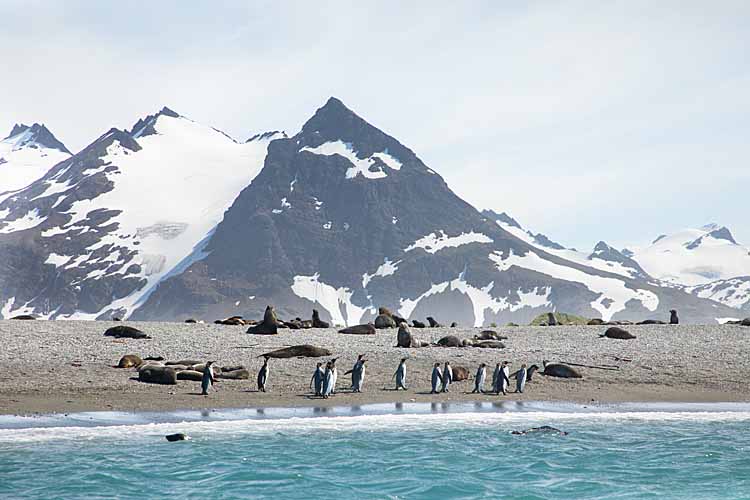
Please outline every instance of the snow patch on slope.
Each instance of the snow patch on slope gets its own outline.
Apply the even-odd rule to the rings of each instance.
[[[658,296],[649,290],[628,288],[623,281],[613,278],[591,275],[577,269],[560,265],[544,259],[531,250],[525,255],[514,255],[512,249],[507,257],[500,251],[496,251],[490,254],[489,258],[493,261],[500,272],[504,272],[514,266],[531,270],[562,280],[580,283],[584,285],[593,292],[601,295],[591,303],[592,308],[598,311],[606,322],[615,314],[626,309],[626,303],[630,300],[639,300],[647,310],[654,311],[658,308],[659,301]]]
[[[401,261],[392,262],[387,258],[385,258],[384,261],[373,274],[363,273],[363,279],[362,284],[363,288],[367,288],[370,281],[375,277],[383,277],[395,274]]]
[[[5,221],[8,223],[4,227],[0,228],[0,233],[5,234],[21,231],[33,228],[44,222],[44,218],[40,216],[38,209],[34,209],[22,217],[11,221]]]
[[[481,233],[476,233],[472,231],[468,233],[463,233],[457,236],[448,236],[441,229],[440,234],[432,233],[419,239],[414,243],[405,249],[404,252],[408,252],[417,248],[421,248],[430,254],[434,254],[443,249],[453,247],[457,247],[472,243],[493,243],[492,239]]]
[[[375,309],[371,307],[360,307],[352,303],[351,299],[353,292],[346,287],[335,288],[319,280],[319,272],[311,276],[295,276],[291,289],[299,297],[320,305],[328,312],[334,325],[343,325],[347,326],[359,324],[364,314],[369,311],[374,313]]]
[[[351,144],[338,140],[324,143],[314,148],[306,147],[301,148],[298,152],[308,152],[319,155],[331,156],[332,155],[339,155],[347,159],[353,166],[348,168],[346,174],[346,179],[352,179],[360,175],[369,179],[379,179],[387,177],[387,173],[379,164],[383,164],[389,168],[395,170],[400,170],[402,165],[400,161],[389,154],[387,150],[375,153],[366,158],[359,158],[357,152],[353,149]]]

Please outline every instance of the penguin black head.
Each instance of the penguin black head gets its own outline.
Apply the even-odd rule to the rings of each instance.
[[[434,365],[435,368],[440,367],[440,363],[438,362],[437,361]]]
[[[401,361],[402,363],[406,361],[408,358],[401,358]]]
[[[317,365],[317,367],[321,367],[323,364],[322,362],[318,362]]]

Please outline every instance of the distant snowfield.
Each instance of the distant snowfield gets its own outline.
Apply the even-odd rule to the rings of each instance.
[[[92,251],[110,244],[138,251],[137,256],[127,264],[138,264],[143,268],[139,276],[146,280],[146,285],[127,297],[115,301],[104,309],[124,308],[129,314],[142,303],[157,283],[182,261],[192,255],[202,255],[196,247],[221,220],[225,211],[262,168],[270,137],[248,143],[238,143],[213,128],[201,125],[182,117],[176,118],[160,115],[153,126],[159,133],[137,138],[142,150],[134,152],[123,147],[116,141],[109,147],[103,160],[118,169],[105,174],[116,185],[114,189],[93,199],[76,202],[68,212],[73,218],[62,228],[46,231],[44,236],[65,233],[83,222],[91,211],[104,208],[123,211],[107,223],[117,222],[116,230],[102,237],[98,243],[86,249],[88,256]],[[89,314],[79,312],[65,319],[93,319],[104,311]],[[116,251],[101,261],[117,262],[120,251]],[[86,279],[96,279],[109,273],[103,272],[90,274]],[[52,264],[60,265],[62,259],[57,258]],[[113,274],[124,274],[124,268]]]
[[[692,293],[701,298],[709,299],[720,302],[730,307],[739,308],[750,302],[750,277],[741,277],[732,279],[719,281],[703,285],[685,288],[687,292]]]
[[[699,229],[688,229],[661,238],[646,246],[628,248],[634,253],[633,258],[651,275],[663,281],[690,286],[707,284],[715,281],[750,275],[750,248],[721,238],[713,237],[711,233],[721,228],[715,225],[709,225]]]
[[[455,236],[449,236],[441,229],[440,234],[432,233],[415,241],[413,244],[404,249],[404,252],[408,252],[418,248],[420,248],[431,254],[434,254],[446,248],[457,247],[468,244],[475,243],[494,243],[491,238],[481,233],[476,233],[473,231]]]
[[[351,144],[338,141],[327,142],[315,148],[305,147],[301,148],[298,152],[308,152],[319,155],[339,155],[347,159],[353,166],[348,168],[346,174],[346,179],[352,179],[360,175],[368,179],[381,179],[387,177],[387,172],[377,165],[375,160],[379,160],[389,168],[395,170],[400,170],[402,163],[386,151],[374,153],[370,156],[366,158],[359,158],[357,152],[353,150]]]
[[[659,300],[658,296],[651,291],[640,289],[635,290],[627,287],[624,282],[614,278],[604,277],[589,274],[574,268],[563,266],[544,259],[531,250],[525,255],[516,255],[511,251],[506,257],[501,251],[495,251],[488,256],[494,262],[500,272],[506,271],[513,266],[529,269],[554,278],[583,284],[591,291],[600,295],[591,305],[593,309],[597,310],[605,321],[610,320],[616,313],[626,309],[626,303],[630,300],[639,300],[647,310],[654,311],[658,308]]]

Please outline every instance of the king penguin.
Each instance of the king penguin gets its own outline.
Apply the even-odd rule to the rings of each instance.
[[[268,363],[269,359],[268,357],[264,357],[264,363],[258,373],[257,381],[258,387],[259,392],[266,392],[266,386],[268,382],[269,372],[269,367]]]
[[[436,362],[433,367],[431,379],[431,394],[435,394],[439,392],[440,388],[440,384],[442,383],[442,374],[440,368],[440,363]]]
[[[480,394],[484,392],[484,385],[486,377],[486,363],[481,363],[478,368],[475,377],[475,385],[474,389],[471,393],[480,393]]]
[[[402,389],[407,390],[406,381],[406,364],[407,358],[402,358],[395,373],[394,372],[394,376],[396,383],[396,390]]]
[[[310,383],[310,387],[314,389],[315,396],[321,396],[323,391],[323,387],[325,378],[325,372],[322,366],[322,362],[318,362],[314,373],[311,379]]]
[[[213,361],[208,361],[205,366],[203,371],[202,382],[202,395],[207,396],[209,386],[213,386],[215,381],[213,369],[212,367]]]
[[[442,392],[449,392],[449,387],[453,380],[453,372],[449,362],[446,360],[442,374]]]

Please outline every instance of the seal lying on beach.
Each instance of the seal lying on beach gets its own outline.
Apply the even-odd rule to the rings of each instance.
[[[506,347],[502,342],[495,340],[484,340],[468,339],[464,339],[461,344],[465,347],[471,347],[486,348],[501,349]]]
[[[525,435],[533,433],[548,433],[557,434],[563,436],[569,435],[568,433],[560,430],[553,427],[547,426],[543,426],[530,428],[526,430],[520,431],[512,431],[511,434],[516,435]]]
[[[250,379],[250,373],[248,369],[244,368],[239,368],[232,370],[227,370],[226,368],[223,368],[215,373],[215,377],[219,379],[244,380]]]
[[[452,366],[452,382],[456,382],[470,379],[469,378],[469,372],[468,368],[461,366]]]
[[[215,324],[233,326],[239,326],[247,324],[241,316],[233,316],[228,318],[214,321]]]
[[[338,332],[343,334],[366,335],[373,335],[377,332],[372,322],[367,324],[357,325],[339,330]]]
[[[380,329],[396,328],[396,323],[392,316],[385,314],[380,314],[374,319],[374,324],[375,328]]]
[[[139,381],[149,383],[172,385],[177,384],[177,371],[171,367],[155,365],[147,365],[139,369]]]
[[[436,343],[436,345],[444,347],[461,347],[464,345],[458,337],[451,335],[440,338]]]
[[[649,319],[638,322],[637,325],[662,325],[667,324],[663,321],[659,320],[658,320]]]
[[[125,325],[119,325],[110,328],[105,331],[104,336],[119,338],[146,339],[151,339],[151,337],[136,328]]]
[[[559,363],[549,363],[547,360],[543,361],[544,370],[540,372],[542,375],[554,377],[565,378],[582,378],[582,375],[575,369],[567,365]]]
[[[177,371],[176,379],[178,380],[202,381],[203,373],[202,371],[198,371],[189,369],[183,370]]]
[[[412,320],[412,326],[415,328],[425,328],[426,325],[422,322],[417,320]]]
[[[143,364],[143,360],[138,356],[133,354],[129,354],[123,356],[119,361],[117,368],[128,368],[137,367]]]
[[[475,335],[474,338],[476,340],[504,340],[508,337],[498,334],[495,330],[483,330],[479,335]]]
[[[635,339],[636,337],[627,331],[618,327],[614,326],[607,329],[604,334],[600,334],[600,338],[620,339],[624,340],[631,339]]]
[[[265,311],[263,321],[257,325],[249,327],[246,333],[260,335],[270,335],[277,334],[278,332],[279,323],[272,306],[268,305]]]
[[[442,327],[442,325],[436,321],[432,316],[426,318],[431,328],[435,328]]]
[[[259,357],[283,359],[298,357],[315,357],[330,356],[331,352],[327,349],[305,344],[307,345],[297,345],[279,349],[277,350],[262,354]]]
[[[14,320],[36,320],[36,317],[35,317],[31,315],[18,315],[11,318],[9,319]]]

